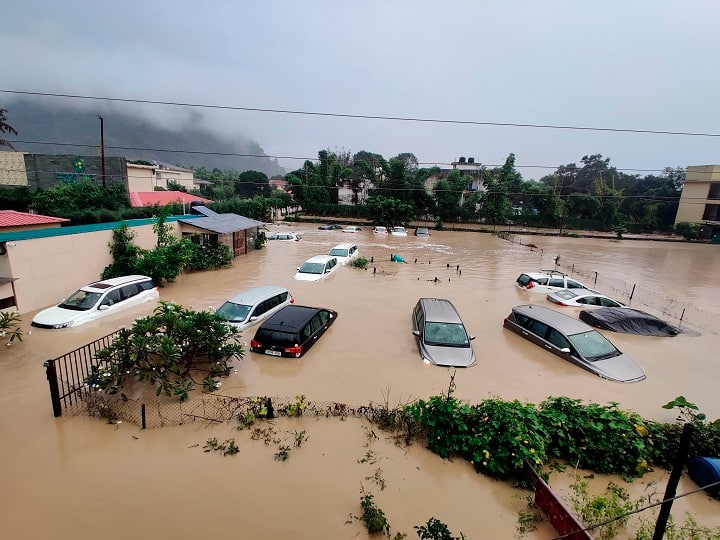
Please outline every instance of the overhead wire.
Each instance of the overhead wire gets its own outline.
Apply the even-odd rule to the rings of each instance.
[[[113,97],[43,92],[36,92],[5,89],[0,89],[0,93],[49,97],[53,97],[114,102],[172,106],[241,111],[313,116],[409,122],[485,126],[569,130],[627,133],[683,136],[704,137],[720,137],[720,133],[622,128],[621,128],[525,123],[483,121],[396,116],[341,113],[284,109],[266,108],[210,104]]]

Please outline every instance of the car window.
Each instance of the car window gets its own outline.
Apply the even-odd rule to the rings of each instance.
[[[122,287],[121,292],[121,296],[123,300],[130,298],[136,295],[140,292],[138,288],[137,284],[133,283]]]
[[[321,322],[324,323],[329,320],[330,316],[330,313],[326,310],[321,310],[318,315],[319,315]]]
[[[621,304],[615,301],[608,298],[600,298],[600,305],[604,307],[621,307]]]
[[[303,337],[304,335],[304,340],[308,338],[312,335],[312,330],[311,323],[307,323],[309,324],[306,324],[302,331]]]
[[[319,330],[322,325],[322,321],[318,312],[312,319],[310,323],[311,330],[313,334]]]
[[[554,345],[561,349],[566,348],[570,348],[570,344],[566,337],[561,334],[561,333],[554,329],[550,329],[547,340]]]
[[[83,311],[92,308],[98,301],[101,295],[100,293],[78,290],[62,302],[59,307],[72,310]]]
[[[515,313],[515,320],[517,323],[519,325],[526,328],[529,323],[530,319],[526,316],[518,313]]]
[[[245,320],[252,306],[237,304],[230,302],[225,302],[216,312],[216,314],[231,322],[241,322]]]
[[[620,355],[619,351],[603,336],[598,332],[593,330],[584,333],[567,336],[579,354],[589,361],[593,361]]]
[[[298,342],[297,337],[295,333],[290,332],[274,331],[260,328],[258,331],[255,339],[260,342],[269,345],[273,345],[283,347],[292,347]]]
[[[531,332],[542,338],[545,338],[549,327],[545,324],[536,320],[530,319],[529,325],[526,328]]]
[[[571,289],[576,288],[585,288],[581,284],[577,282],[570,279],[568,279],[567,282],[567,287],[565,287]]]
[[[564,282],[564,278],[551,278],[549,281],[548,286],[555,287],[565,288]]]
[[[107,293],[99,305],[106,306],[111,306],[122,301],[121,291],[120,289],[116,289]]]
[[[137,283],[138,289],[141,291],[143,291],[155,288],[155,284],[152,281],[148,280]]]

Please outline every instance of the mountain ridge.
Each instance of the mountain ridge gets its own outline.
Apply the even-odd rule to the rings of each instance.
[[[248,170],[261,171],[269,176],[283,175],[287,172],[273,158],[267,157],[259,143],[252,139],[239,137],[224,138],[199,125],[198,121],[188,122],[180,129],[162,127],[139,115],[120,111],[106,106],[91,112],[77,108],[52,106],[39,100],[21,99],[4,101],[1,105],[7,112],[7,123],[17,130],[18,135],[12,138],[6,137],[16,150],[37,154],[68,155],[100,155],[100,126],[99,113],[103,118],[105,155],[123,157],[130,161],[142,160],[167,162],[184,168],[232,169],[242,172]]]

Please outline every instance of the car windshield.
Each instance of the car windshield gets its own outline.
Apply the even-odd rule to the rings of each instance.
[[[620,355],[620,353],[611,342],[606,339],[603,335],[596,331],[590,331],[568,336],[569,340],[576,349],[586,360],[593,361],[600,360]]]
[[[348,251],[347,249],[335,248],[336,249],[332,249],[329,253],[329,255],[333,256],[346,257],[348,256]]]
[[[459,347],[465,347],[469,346],[469,340],[467,334],[463,325],[459,323],[426,322],[425,329],[424,339],[427,345],[437,345]]]
[[[78,290],[62,302],[59,307],[72,310],[83,311],[91,309],[97,302],[101,295],[101,293],[91,292],[82,290]]]
[[[215,313],[229,322],[241,322],[246,319],[252,307],[251,305],[245,305],[229,302],[225,302]]]
[[[323,274],[325,269],[325,263],[310,262],[306,262],[299,268],[299,273],[312,274]]]

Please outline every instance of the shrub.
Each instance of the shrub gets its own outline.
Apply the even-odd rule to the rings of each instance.
[[[680,222],[675,225],[674,232],[679,235],[683,236],[688,241],[697,239],[699,236],[699,226],[696,224],[688,222]]]

